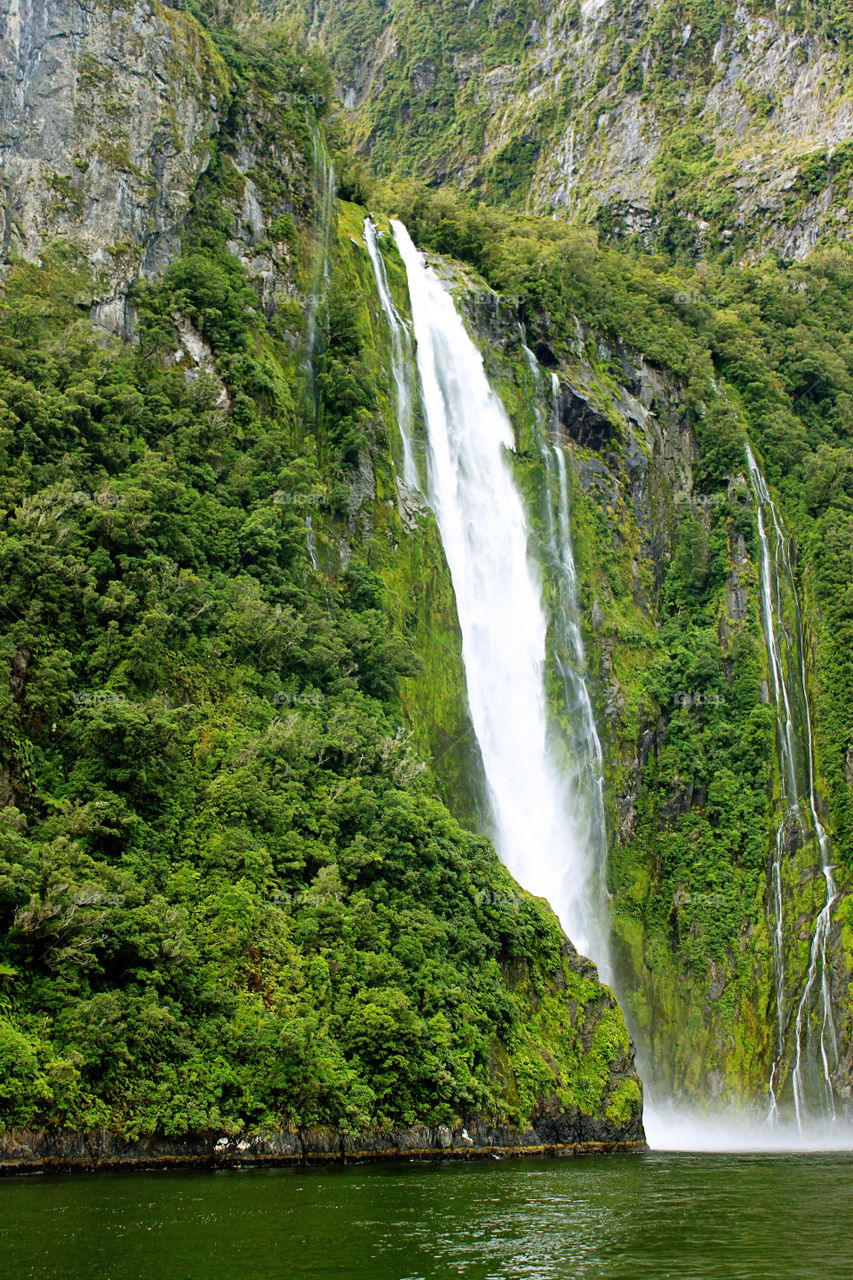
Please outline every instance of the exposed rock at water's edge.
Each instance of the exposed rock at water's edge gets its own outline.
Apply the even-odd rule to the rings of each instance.
[[[645,1151],[646,1145],[641,1119],[637,1117],[625,1125],[603,1125],[593,1119],[569,1114],[549,1115],[545,1111],[525,1130],[494,1127],[476,1119],[456,1128],[427,1126],[345,1135],[333,1129],[284,1130],[251,1137],[225,1137],[215,1134],[183,1139],[148,1137],[130,1143],[103,1129],[82,1133],[66,1129],[47,1132],[10,1132],[0,1135],[0,1175],[130,1168],[143,1169],[166,1167],[238,1167],[404,1160],[440,1161],[493,1156],[572,1156],[586,1154]]]

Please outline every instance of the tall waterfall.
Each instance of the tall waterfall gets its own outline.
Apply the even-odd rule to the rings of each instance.
[[[413,410],[412,343],[409,330],[394,304],[389,285],[384,260],[379,249],[375,225],[368,217],[364,224],[364,238],[374,272],[381,305],[390,329],[392,374],[395,386],[397,419],[403,447],[403,473],[406,484],[411,488],[417,488],[419,482],[413,447]]]
[[[509,458],[515,441],[505,409],[489,384],[480,355],[445,288],[417,251],[403,225],[393,222],[394,235],[407,271],[428,440],[427,491],[438,522],[456,596],[472,720],[481,750],[490,796],[496,845],[501,858],[526,889],[549,898],[574,944],[600,962],[606,959],[603,923],[589,888],[596,883],[595,857],[584,836],[585,825],[551,751],[546,693],[547,616],[543,604],[543,581],[530,555],[531,531]]]
[[[837,895],[828,837],[818,817],[811,718],[807,691],[802,623],[788,548],[788,540],[762,474],[748,445],[747,460],[756,506],[760,551],[762,621],[771,672],[777,722],[777,746],[781,784],[780,812],[771,865],[770,891],[773,913],[773,941],[776,1029],[776,1052],[769,1083],[771,1117],[775,1118],[791,1023],[793,1027],[791,1084],[798,1128],[817,1109],[820,1117],[835,1119],[835,1104],[831,1077],[838,1055],[830,989],[830,961],[827,953],[832,909]],[[824,887],[823,904],[814,921],[807,970],[802,984],[785,964],[785,877],[788,859],[812,841],[816,844]],[[794,930],[798,923],[793,918],[788,925]]]

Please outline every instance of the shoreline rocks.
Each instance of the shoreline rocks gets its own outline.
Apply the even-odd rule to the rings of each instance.
[[[103,1129],[84,1133],[66,1129],[36,1132],[10,1131],[0,1134],[0,1176],[99,1171],[120,1169],[197,1168],[246,1168],[264,1166],[301,1166],[390,1161],[433,1161],[540,1156],[572,1156],[588,1154],[637,1153],[647,1150],[641,1123],[616,1129],[610,1138],[590,1138],[588,1127],[574,1125],[567,1116],[558,1131],[552,1124],[524,1130],[492,1128],[476,1120],[452,1130],[449,1126],[415,1126],[403,1130],[344,1135],[333,1129],[286,1130],[252,1136],[213,1134],[179,1139],[151,1136],[131,1143]]]

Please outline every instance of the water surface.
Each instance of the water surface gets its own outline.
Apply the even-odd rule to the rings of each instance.
[[[850,1280],[853,1275],[853,1156],[848,1154],[744,1155],[652,1153],[646,1156],[486,1162],[442,1166],[414,1164],[303,1171],[283,1170],[85,1175],[10,1180],[0,1183],[0,1274],[22,1280],[379,1280],[535,1280],[760,1280]]]

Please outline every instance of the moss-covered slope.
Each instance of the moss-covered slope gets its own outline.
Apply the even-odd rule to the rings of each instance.
[[[853,110],[849,94],[853,23],[846,0],[802,0],[782,6],[763,0],[633,0],[629,3],[528,0],[514,4],[445,0],[427,7],[405,0],[390,6],[369,0],[307,5],[301,0],[265,0],[260,7],[294,15],[329,51],[345,108],[340,125],[377,172],[458,185],[490,203],[593,223],[606,234],[685,255],[712,254],[738,258],[774,248],[787,258],[801,257],[821,239],[848,238]]]
[[[635,258],[601,248],[585,233],[463,207],[442,197],[415,201],[404,210],[423,244],[461,255],[504,295],[500,305],[487,285],[475,286],[466,307],[516,428],[519,470],[535,525],[544,476],[530,443],[534,399],[573,461],[572,532],[592,692],[604,752],[614,956],[618,990],[656,1095],[698,1102],[764,1102],[778,1048],[772,932],[775,920],[770,862],[782,813],[772,683],[761,623],[757,521],[743,453],[747,432],[759,448],[795,542],[821,817],[830,832],[839,893],[832,910],[828,972],[838,1043],[831,1070],[839,1109],[849,1096],[851,1064],[851,894],[849,665],[834,634],[847,635],[847,613],[837,576],[850,561],[844,496],[849,426],[845,407],[853,366],[846,330],[853,294],[849,253],[819,256],[802,268],[692,274],[659,258]],[[826,897],[817,842],[790,839],[783,860],[784,1046],[776,1076],[777,1091],[789,1107],[797,1009],[808,980],[815,923]],[[815,1046],[821,1020],[815,1011],[803,1020],[803,1060]],[[804,386],[794,351],[824,374]],[[522,337],[538,356],[542,373],[533,384]],[[552,374],[559,381],[556,407],[548,389]]]
[[[431,518],[406,506],[398,490],[386,338],[360,229],[363,211],[341,204],[323,227],[322,71],[286,36],[261,29],[242,37],[211,31],[229,81],[229,104],[170,261],[132,285],[130,342],[108,337],[90,321],[93,269],[75,239],[42,244],[40,263],[8,263],[0,299],[0,445],[2,462],[0,747],[0,1122],[9,1129],[107,1129],[114,1143],[295,1130],[332,1134],[330,1151],[415,1125],[496,1130],[532,1144],[641,1140],[641,1094],[624,1022],[612,996],[566,940],[547,905],[522,892],[499,863],[490,842],[462,827],[443,800],[464,816],[477,789],[455,747],[467,734],[458,634],[448,576]]]

